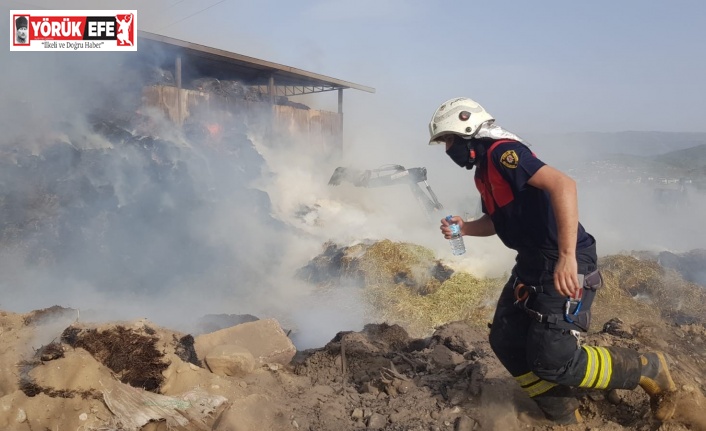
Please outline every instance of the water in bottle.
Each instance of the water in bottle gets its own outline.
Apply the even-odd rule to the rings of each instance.
[[[449,225],[452,234],[452,238],[450,240],[453,255],[460,255],[464,254],[466,250],[464,242],[463,237],[460,231],[460,226],[456,223],[451,223],[452,216],[450,215],[445,218],[450,223]]]

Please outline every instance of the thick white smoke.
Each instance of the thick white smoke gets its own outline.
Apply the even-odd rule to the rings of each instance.
[[[5,275],[0,283],[3,309],[21,311],[58,305],[94,311],[94,318],[148,318],[186,330],[204,313],[257,313],[283,297],[273,275],[285,259],[279,241],[285,226],[271,217],[268,196],[251,186],[265,162],[247,138],[245,125],[233,120],[226,140],[216,142],[200,130],[177,130],[160,112],[144,108],[141,99],[145,76],[138,71],[134,54],[106,53],[1,53],[3,96],[0,107],[2,165],[0,214],[2,218],[0,265]],[[0,28],[7,35],[5,20]]]

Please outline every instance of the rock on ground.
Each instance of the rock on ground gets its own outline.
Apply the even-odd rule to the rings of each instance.
[[[253,356],[258,364],[275,363],[285,365],[289,363],[296,353],[296,348],[275,319],[263,319],[238,325],[195,337],[195,348],[199,358],[204,358],[215,348],[220,345],[235,345],[247,349]]]

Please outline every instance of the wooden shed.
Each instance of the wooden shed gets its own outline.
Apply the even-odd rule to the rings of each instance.
[[[175,124],[182,126],[196,113],[211,113],[215,116],[224,114],[243,116],[263,127],[270,138],[295,137],[334,155],[342,152],[343,118],[343,90],[352,89],[375,93],[373,88],[280,64],[147,32],[139,31],[139,53],[143,63],[156,67],[157,78],[143,89],[144,104],[160,108]],[[310,109],[303,104],[290,101],[289,97],[335,90],[338,94],[338,111],[334,112]]]

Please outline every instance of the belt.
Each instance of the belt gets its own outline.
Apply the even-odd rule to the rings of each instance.
[[[514,289],[515,305],[521,308],[533,319],[540,323],[546,323],[552,326],[568,329],[572,329],[577,327],[586,332],[590,324],[591,316],[590,309],[597,290],[602,286],[603,282],[601,274],[597,269],[587,274],[584,274],[581,295],[577,298],[567,298],[565,310],[562,314],[556,313],[548,314],[544,314],[530,308],[527,304],[531,296],[544,292],[544,288],[541,284],[537,286],[524,284],[515,274]]]

